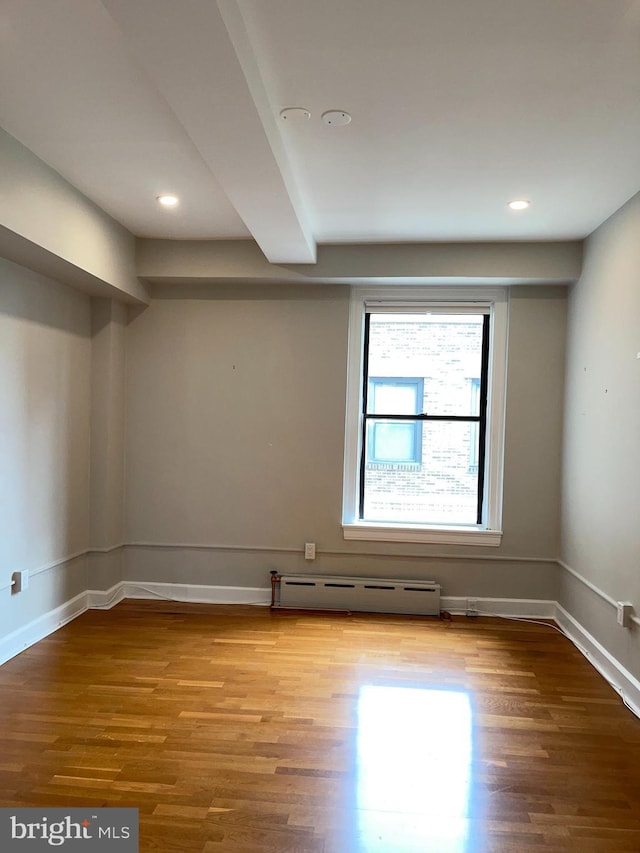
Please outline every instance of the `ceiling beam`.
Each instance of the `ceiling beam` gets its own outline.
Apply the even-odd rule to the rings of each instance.
[[[103,4],[117,23],[135,58],[143,67],[184,128],[270,263],[315,263],[316,248],[277,123],[267,95],[241,14],[235,0],[189,0],[185,3],[172,0],[103,0]]]
[[[137,239],[137,272],[142,280],[153,283],[189,284],[232,283],[301,283],[370,284],[375,283],[424,284],[460,283],[469,284],[567,284],[578,280],[581,271],[583,243],[579,241],[396,244],[324,245],[319,247],[317,265],[269,264],[252,241],[177,241]]]
[[[146,288],[137,278],[135,264],[135,241],[131,234],[9,134],[0,129],[0,173],[2,177],[2,191],[0,195],[0,255],[13,262],[96,296],[108,297],[135,304],[146,304],[150,300]]]

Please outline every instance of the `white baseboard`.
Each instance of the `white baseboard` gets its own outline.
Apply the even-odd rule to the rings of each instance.
[[[0,640],[0,664],[4,663],[24,650],[51,634],[59,628],[76,618],[87,610],[87,593],[83,592],[56,608],[46,613],[13,632]]]
[[[640,682],[615,658],[576,620],[560,605],[556,603],[556,610],[555,621],[561,629],[585,656],[599,673],[604,677],[621,696],[624,702],[635,715],[640,717]]]
[[[516,599],[486,598],[476,597],[478,615],[527,618],[554,619],[556,612],[556,601],[529,599]],[[441,609],[455,615],[466,615],[469,597],[451,596],[441,596]]]

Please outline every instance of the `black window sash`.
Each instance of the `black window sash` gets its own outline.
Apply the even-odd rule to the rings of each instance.
[[[489,347],[489,339],[490,319],[489,315],[485,313],[483,321],[482,354],[481,359],[480,394],[479,406],[480,421],[478,443],[478,488],[477,525],[483,524],[483,507],[485,475],[485,465],[487,406]]]
[[[488,314],[484,314],[481,356],[479,415],[430,415],[426,412],[412,415],[402,414],[374,414],[368,412],[369,362],[370,312],[365,312],[364,339],[362,410],[362,425],[359,488],[359,518],[364,519],[364,502],[367,428],[370,420],[411,421],[431,421],[466,422],[479,424],[478,450],[477,512],[476,521],[478,525],[482,524],[485,474],[485,453],[489,349],[489,327],[490,319]]]

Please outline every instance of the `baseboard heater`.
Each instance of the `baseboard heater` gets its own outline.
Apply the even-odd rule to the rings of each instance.
[[[336,610],[440,616],[440,585],[432,581],[423,581],[371,578],[298,575],[282,575],[272,572],[272,607],[279,608]]]

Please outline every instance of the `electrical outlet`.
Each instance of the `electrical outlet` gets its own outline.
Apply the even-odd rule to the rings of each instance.
[[[623,627],[630,627],[630,620],[633,610],[633,605],[629,602],[617,602],[617,623]]]
[[[27,590],[29,582],[29,570],[15,571],[12,576],[12,593],[18,593]]]
[[[473,598],[467,598],[467,616],[478,616],[478,603],[477,599]]]
[[[311,543],[307,542],[309,543],[305,543],[304,551],[304,555],[306,560],[315,560],[316,555],[315,550],[315,543]]]

